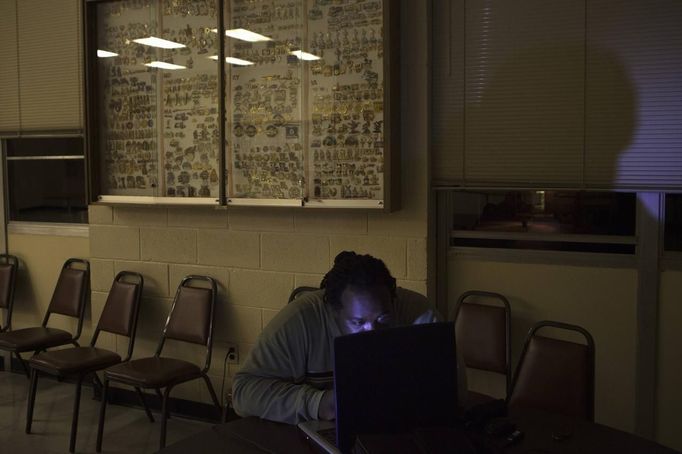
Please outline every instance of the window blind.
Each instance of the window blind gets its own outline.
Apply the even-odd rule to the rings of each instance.
[[[585,172],[587,186],[624,189],[682,190],[682,3],[678,0],[658,0],[654,2],[611,0],[588,1],[587,19],[586,155]]]
[[[434,0],[433,36],[432,173],[434,185],[482,186],[636,190],[682,190],[682,1],[662,0],[651,3],[640,0],[543,1],[527,0],[512,2],[501,0]],[[457,92],[457,51],[446,46],[463,48],[463,93]],[[460,10],[465,17],[464,26],[443,13],[446,6]],[[460,27],[464,27],[464,41],[458,41]],[[449,27],[442,25],[443,17],[449,17]],[[441,67],[451,68],[446,78]],[[463,123],[464,136],[460,135],[459,122]]]
[[[466,2],[465,85],[465,152],[464,171],[466,184],[489,186],[568,186],[581,182],[583,141],[584,43],[584,3],[573,0],[526,0],[510,2],[505,0],[481,0]]]
[[[20,129],[19,106],[19,89],[16,15],[16,0],[2,0],[0,4],[0,63],[0,109],[0,132],[15,132]]]
[[[453,185],[463,180],[464,140],[464,0],[438,0],[433,2],[432,37],[432,100],[431,104],[432,114],[432,178],[435,185]]]
[[[20,107],[22,131],[60,129],[83,129],[82,100],[82,46],[80,1],[76,0],[22,0],[17,2],[18,14],[19,83],[21,100]]]

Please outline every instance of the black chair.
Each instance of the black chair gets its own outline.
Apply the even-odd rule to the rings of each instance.
[[[207,386],[212,399],[219,411],[221,407],[207,373],[211,361],[216,293],[216,282],[211,277],[191,275],[184,278],[178,288],[158,346],[154,356],[132,360],[106,369],[104,373],[104,381],[97,438],[97,453],[101,451],[109,382],[117,382],[139,388],[156,390],[158,394],[161,388],[165,388],[162,397],[160,449],[165,446],[169,395],[174,386],[198,378],[203,378]],[[203,369],[191,362],[160,356],[167,338],[206,346],[206,355]],[[189,283],[203,281],[211,288],[190,286]]]
[[[288,303],[292,303],[291,302],[302,294],[307,292],[320,290],[319,289],[318,287],[306,286],[300,286],[296,288],[295,288],[290,295],[288,301]]]
[[[16,279],[16,275],[18,268],[19,261],[15,256],[6,254],[0,254],[0,309],[5,309],[6,313],[4,320],[4,325],[0,325],[0,333],[11,330],[11,323],[14,301],[14,295]]]
[[[89,346],[68,348],[40,353],[28,360],[31,368],[31,379],[27,404],[26,433],[30,433],[39,371],[62,378],[76,378],[76,393],[74,402],[69,451],[74,453],[82,383],[85,377],[97,371],[130,359],[133,350],[139,310],[139,304],[143,286],[143,277],[138,273],[123,271],[116,276]],[[127,355],[123,360],[118,353],[105,349],[97,348],[96,344],[100,331],[104,331],[129,337]]]
[[[475,290],[462,293],[455,306],[456,340],[459,354],[461,354],[464,364],[470,368],[497,373],[505,376],[505,398],[508,397],[511,385],[511,313],[509,301],[506,297],[498,293]],[[491,396],[473,391],[469,391],[466,401],[467,408],[495,399]],[[484,299],[487,303],[474,303],[471,298]]]
[[[66,261],[62,268],[51,300],[41,326],[21,329],[0,333],[0,350],[8,351],[16,356],[28,376],[30,376],[29,371],[20,353],[31,351],[38,352],[52,347],[70,344],[79,346],[77,341],[80,336],[86,303],[89,296],[89,286],[90,274],[88,261],[81,259],[71,258]],[[50,317],[53,313],[75,318],[78,322],[76,331],[73,335],[67,331],[47,326]]]
[[[536,408],[550,412],[593,421],[594,417],[594,395],[595,347],[593,337],[582,327],[559,322],[543,321],[533,326],[529,331],[514,377],[512,388],[508,403],[510,408],[517,407],[525,407]],[[576,343],[537,335],[537,331],[548,327],[576,332],[584,336],[585,344]]]

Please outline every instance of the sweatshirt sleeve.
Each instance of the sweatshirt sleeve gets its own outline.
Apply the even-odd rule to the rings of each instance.
[[[233,383],[233,403],[235,412],[241,416],[255,416],[274,421],[295,424],[304,421],[318,418],[318,410],[320,401],[324,392],[310,385],[303,383],[306,371],[306,347],[307,337],[303,321],[288,307],[275,317],[263,332],[245,363],[235,377]]]

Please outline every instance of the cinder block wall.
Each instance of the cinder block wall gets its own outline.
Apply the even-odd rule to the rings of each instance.
[[[219,391],[227,345],[236,343],[242,363],[262,329],[285,304],[292,289],[301,285],[318,285],[337,253],[343,250],[369,253],[383,259],[401,286],[426,293],[426,281],[428,98],[427,56],[427,2],[402,1],[401,99],[402,127],[403,209],[391,214],[367,211],[257,208],[231,208],[227,209],[170,207],[90,206],[90,249],[92,268],[92,318],[97,321],[115,273],[124,269],[141,272],[146,279],[135,351],[136,357],[153,353],[175,290],[182,277],[188,274],[205,274],[214,277],[220,284],[214,353],[210,376]],[[200,380],[179,387],[172,395],[209,402],[208,394]],[[201,349],[171,345],[168,353],[199,361],[204,357]],[[109,336],[104,341],[123,354],[127,348],[124,340]],[[231,386],[231,378],[238,369],[238,365],[229,365],[225,387]]]

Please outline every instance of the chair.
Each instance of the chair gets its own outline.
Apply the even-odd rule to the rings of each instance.
[[[14,292],[15,288],[16,274],[18,267],[18,260],[15,256],[6,254],[0,254],[0,309],[6,309],[6,314],[4,321],[4,325],[0,325],[0,333],[11,330],[11,322],[14,300]]]
[[[288,301],[288,303],[292,303],[291,302],[302,294],[306,292],[319,290],[319,288],[318,287],[306,286],[300,286],[296,288],[295,288],[290,295]]]
[[[104,422],[109,382],[117,382],[138,388],[155,389],[158,394],[161,388],[165,388],[162,397],[160,448],[165,447],[169,395],[174,386],[198,378],[203,378],[207,386],[212,399],[217,408],[221,408],[212,385],[207,375],[210,365],[212,349],[216,291],[216,283],[211,277],[190,275],[184,278],[179,285],[157,349],[154,356],[133,360],[113,366],[105,370],[97,438],[97,452],[101,452]],[[206,346],[206,355],[203,370],[191,362],[160,356],[167,338]],[[197,287],[188,285],[196,281],[203,281],[209,284],[210,288]]]
[[[48,348],[69,344],[79,346],[77,341],[81,334],[83,318],[86,304],[89,294],[89,262],[82,259],[71,258],[64,263],[54,290],[53,295],[42,323],[40,327],[33,327],[0,333],[0,350],[8,351],[16,356],[28,376],[30,376],[28,368],[20,354],[29,351],[39,352]],[[73,335],[67,331],[47,326],[50,317],[53,313],[75,318],[78,322],[76,331]]]
[[[89,347],[76,347],[50,351],[35,355],[28,361],[31,368],[31,379],[27,404],[26,433],[30,433],[39,371],[62,378],[71,377],[76,378],[76,392],[73,412],[69,450],[74,453],[82,382],[87,375],[121,362],[129,360],[133,350],[139,310],[139,304],[143,286],[143,277],[138,273],[123,271],[116,275]],[[100,331],[104,331],[128,337],[128,349],[126,358],[122,360],[120,355],[112,351],[95,347]]]
[[[528,407],[541,409],[550,412],[593,421],[594,417],[594,393],[595,347],[593,338],[584,328],[560,322],[542,321],[533,326],[528,333],[515,374],[509,401],[509,407]],[[577,343],[536,335],[537,331],[546,327],[550,327],[577,332],[585,338],[586,344]]]
[[[473,290],[462,293],[458,300],[455,309],[455,330],[458,353],[462,355],[464,364],[470,368],[488,371],[504,375],[506,398],[509,394],[511,383],[511,337],[510,304],[506,297],[497,293]],[[485,394],[469,391],[467,398],[467,407],[493,400],[494,398]],[[496,305],[475,303],[468,301],[471,297],[483,298],[495,300]]]

